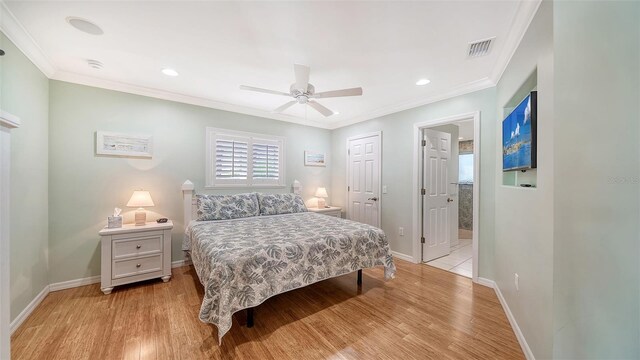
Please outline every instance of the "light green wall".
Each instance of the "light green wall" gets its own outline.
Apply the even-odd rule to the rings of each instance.
[[[7,54],[0,58],[0,108],[20,118],[22,123],[19,128],[12,130],[11,155],[10,239],[11,317],[12,321],[49,283],[48,272],[48,93],[49,81],[0,31],[0,46]]]
[[[413,234],[412,196],[413,178],[413,126],[417,123],[475,111],[481,111],[481,154],[493,154],[495,150],[495,122],[496,116],[495,87],[426,105],[337,129],[332,132],[332,187],[331,200],[334,205],[344,206],[346,202],[346,139],[351,136],[376,131],[382,131],[382,183],[388,187],[388,194],[381,194],[382,202],[381,226],[387,235],[392,250],[409,255],[413,255],[412,242],[418,234]],[[481,183],[488,186],[481,186],[480,200],[479,243],[479,272],[482,277],[492,278],[494,210],[494,202],[495,156],[481,156]],[[404,227],[404,236],[398,236],[398,227]]]
[[[174,221],[172,261],[182,260],[181,242],[183,237],[182,202],[181,184],[188,179],[195,182],[197,192],[203,190],[205,171],[205,127],[210,126],[284,136],[286,140],[286,189],[262,189],[271,192],[290,192],[294,178],[302,182],[304,199],[310,199],[318,186],[330,186],[330,167],[304,167],[304,149],[330,152],[330,131],[268,119],[67,83],[51,80],[50,87],[50,227],[50,247],[51,283],[100,275],[100,256],[98,231],[106,224],[106,219],[117,205],[125,210],[125,222],[133,222],[133,210],[124,207],[134,189],[143,188],[149,190],[156,205],[150,217],[166,216]],[[95,131],[107,131],[148,134],[154,137],[154,159],[135,159],[95,156]],[[230,189],[223,192],[233,193],[256,190]],[[223,191],[208,191],[215,194]]]
[[[502,185],[502,155],[501,142],[495,143],[493,151],[497,163],[495,189],[495,211],[494,280],[498,285],[534,356],[539,359],[551,358],[552,347],[553,301],[553,235],[554,213],[553,201],[554,123],[553,96],[554,89],[553,52],[553,3],[543,1],[497,86],[497,117],[495,121],[495,136],[501,140],[502,129],[501,123],[510,108],[530,91],[533,83],[537,83],[538,98],[537,135],[538,152],[537,188],[527,188]],[[519,291],[515,288],[514,273],[519,274]],[[535,73],[537,78],[532,83],[530,76]]]
[[[593,359],[640,359],[640,185],[640,2],[554,2],[555,84],[555,173],[554,290],[554,337],[553,356],[558,358]]]

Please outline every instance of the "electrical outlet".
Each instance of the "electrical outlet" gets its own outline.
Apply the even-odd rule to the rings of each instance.
[[[384,185],[382,187],[382,193],[385,194],[387,193],[387,187],[388,186]]]
[[[514,275],[514,281],[516,290],[519,291],[519,276],[516,272]]]
[[[404,236],[404,229],[403,227],[399,227],[399,234],[400,236]]]

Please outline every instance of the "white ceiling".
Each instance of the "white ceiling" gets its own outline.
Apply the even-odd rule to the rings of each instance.
[[[538,2],[475,1],[406,2],[297,2],[79,1],[5,1],[3,6],[7,12],[0,24],[4,32],[51,78],[185,102],[328,128],[334,128],[494,85],[497,81],[535,12]],[[341,114],[326,118],[304,105],[296,105],[283,114],[271,114],[271,110],[287,102],[289,98],[238,90],[241,84],[256,86],[288,92],[293,76],[293,63],[311,66],[310,82],[320,91],[361,86],[365,90],[362,97],[322,99],[321,103]],[[104,29],[104,35],[96,36],[83,33],[70,26],[65,20],[69,16],[84,17]],[[471,60],[466,57],[468,42],[495,37],[491,54]],[[96,59],[105,64],[102,70],[94,70],[86,64],[87,59]],[[181,75],[174,78],[163,75],[160,70],[165,67],[175,68]],[[419,78],[428,78],[432,83],[421,87],[414,85]]]

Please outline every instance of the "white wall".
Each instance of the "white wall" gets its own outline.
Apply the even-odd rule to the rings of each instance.
[[[412,222],[413,150],[413,124],[475,111],[481,111],[481,153],[490,155],[481,156],[481,182],[490,185],[480,188],[480,209],[479,272],[482,277],[492,278],[494,210],[494,187],[489,184],[495,183],[495,157],[491,155],[495,152],[495,128],[496,124],[495,89],[491,88],[374,119],[332,131],[332,186],[331,203],[343,207],[346,203],[346,139],[351,136],[376,131],[382,131],[382,183],[388,186],[388,194],[381,194],[382,219],[381,226],[387,235],[392,250],[409,255],[413,255],[412,241],[417,241],[420,234],[413,234]],[[405,236],[398,236],[398,227],[403,227]]]
[[[553,356],[557,358],[596,359],[640,359],[640,92],[640,2],[611,2],[554,2],[555,82],[555,200],[554,260],[554,339]]]
[[[553,2],[543,2],[497,86],[497,115],[494,130],[497,139],[501,139],[501,121],[507,114],[502,109],[513,107],[512,99],[522,99],[530,89],[527,80],[537,69],[538,105],[538,149],[537,188],[525,188],[502,185],[502,176],[498,175],[495,182],[495,219],[494,278],[536,358],[547,359],[552,356],[553,254],[553,241],[554,209],[553,205],[554,183],[554,135],[553,131],[554,121],[553,97],[554,89],[553,50]],[[494,148],[497,174],[501,173],[502,155],[501,142],[496,142]],[[515,289],[514,273],[520,274],[519,291]]]

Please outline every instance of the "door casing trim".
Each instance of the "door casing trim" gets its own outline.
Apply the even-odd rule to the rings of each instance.
[[[378,131],[351,136],[346,139],[346,151],[345,151],[347,171],[346,176],[345,192],[346,196],[346,204],[345,215],[348,220],[351,209],[349,199],[350,193],[348,188],[350,179],[351,168],[349,158],[350,158],[349,149],[350,141],[376,136],[378,137],[378,177],[379,181],[378,186],[378,224],[381,229],[382,227],[381,221],[382,205],[382,165],[382,154],[383,150],[382,145],[382,131]]]
[[[479,236],[480,174],[480,111],[466,113],[415,123],[413,124],[414,132],[413,137],[414,141],[413,152],[413,194],[412,198],[413,238],[413,259],[414,263],[420,263],[422,260],[422,251],[420,239],[420,207],[421,159],[421,134],[423,129],[435,126],[442,125],[465,120],[473,120],[474,124],[474,145],[473,149],[474,159],[473,213],[472,248],[472,282],[478,282],[479,245],[478,247]]]

